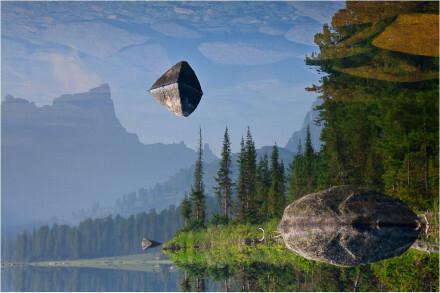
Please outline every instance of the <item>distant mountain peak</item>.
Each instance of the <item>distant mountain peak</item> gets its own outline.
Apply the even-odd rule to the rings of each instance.
[[[105,84],[102,84],[98,87],[90,89],[89,92],[98,93],[110,93],[110,88],[108,84],[107,83],[103,83]]]
[[[312,144],[315,151],[319,151],[323,143],[320,139],[320,135],[323,127],[322,125],[317,125],[315,122],[319,115],[319,111],[314,109],[318,106],[322,104],[322,100],[316,100],[312,105],[311,109],[307,112],[302,125],[301,129],[295,131],[289,140],[285,147],[287,149],[295,154],[297,153],[299,140],[303,146],[306,138],[307,129],[309,125],[311,134]]]

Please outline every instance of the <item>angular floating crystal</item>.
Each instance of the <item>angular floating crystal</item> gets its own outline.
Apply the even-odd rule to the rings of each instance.
[[[199,81],[194,71],[186,61],[180,61],[161,76],[153,85],[149,91],[156,100],[168,110],[181,117],[188,117],[197,107],[203,94]]]

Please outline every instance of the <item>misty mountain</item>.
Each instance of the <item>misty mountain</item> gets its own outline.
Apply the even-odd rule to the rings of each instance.
[[[300,130],[294,132],[285,147],[288,150],[296,154],[298,149],[298,143],[300,139],[304,150],[304,143],[306,138],[307,130],[307,125],[310,125],[310,130],[312,142],[313,147],[316,152],[320,150],[321,146],[323,143],[320,139],[320,135],[323,128],[323,125],[317,125],[315,120],[319,117],[319,111],[315,110],[316,106],[322,105],[322,100],[316,100],[312,105],[311,109],[307,113]]]
[[[158,212],[169,207],[170,204],[179,205],[184,197],[185,191],[189,196],[193,180],[195,165],[193,165],[189,168],[180,170],[163,183],[158,183],[151,189],[141,188],[137,191],[130,192],[117,199],[113,207],[101,208],[96,203],[91,209],[79,211],[75,214],[74,221],[80,221],[87,218],[104,217],[111,214],[119,214],[122,216],[128,216],[149,210],[154,207]],[[217,175],[220,159],[210,160],[212,156],[206,152],[206,144],[203,159],[204,174],[203,177],[205,188],[205,194],[209,197],[214,198],[209,201],[215,201],[215,192],[213,187],[217,185],[214,178]],[[293,159],[293,153],[284,148],[278,147],[279,155],[279,160],[284,162],[287,174],[287,166]],[[274,146],[266,146],[256,150],[258,161],[266,152],[269,160]],[[232,173],[232,180],[236,181],[238,174],[237,153],[232,153],[231,158],[233,164]]]
[[[113,206],[109,208],[96,208],[85,211],[81,211],[76,220],[81,220],[87,217],[103,217],[109,214],[119,214],[126,216],[147,210],[153,207],[160,211],[168,207],[170,203],[179,204],[184,196],[185,192],[189,194],[191,185],[193,181],[194,165],[190,168],[181,170],[162,183],[157,183],[154,187],[149,189],[141,188],[136,192],[134,191],[119,198]],[[315,151],[319,151],[322,144],[319,138],[323,127],[314,122],[320,113],[314,109],[323,102],[318,100],[313,103],[310,111],[306,113],[301,129],[294,132],[292,136],[289,140],[285,148],[278,147],[280,161],[283,161],[286,169],[286,175],[289,163],[293,160],[293,156],[297,152],[299,138],[303,146],[306,138],[307,125],[310,125],[312,143]],[[207,153],[205,144],[204,159],[204,177],[205,191],[208,196],[215,197],[215,193],[213,188],[216,184],[214,178],[218,170],[219,164],[219,160],[207,160],[206,153]],[[257,159],[260,159],[266,152],[269,160],[274,146],[265,146],[257,150]],[[236,180],[238,171],[236,162],[238,157],[237,152],[231,155],[233,166],[233,180]]]
[[[181,169],[190,167],[196,161],[196,152],[182,143],[165,145],[161,143],[146,145],[139,142],[137,135],[127,132],[121,125],[116,116],[108,85],[103,85],[87,92],[71,95],[63,95],[53,100],[52,105],[40,107],[26,100],[7,96],[2,103],[2,134],[1,138],[2,158],[2,220],[3,226],[63,215],[69,217],[71,212],[90,207],[95,202],[109,206],[115,202],[116,198],[136,187],[152,187],[155,183],[164,181]],[[205,152],[211,161],[216,158],[205,144]],[[144,127],[155,127],[149,124]]]

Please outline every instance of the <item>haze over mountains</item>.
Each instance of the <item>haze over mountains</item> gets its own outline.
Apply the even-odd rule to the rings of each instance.
[[[3,225],[15,224],[62,215],[70,217],[71,212],[91,206],[94,201],[104,205],[113,204],[116,198],[134,188],[151,186],[166,179],[182,168],[190,167],[196,159],[196,152],[183,144],[156,144],[146,145],[139,142],[137,135],[127,132],[121,125],[116,117],[108,85],[102,85],[85,93],[57,97],[50,106],[37,107],[26,100],[7,96],[2,103],[2,220]],[[154,127],[149,124],[144,127]]]
[[[127,132],[121,125],[116,116],[108,85],[104,84],[87,92],[71,95],[64,95],[54,99],[52,105],[40,107],[24,99],[19,99],[7,96],[2,103],[2,226],[23,224],[33,221],[46,220],[53,216],[62,217],[69,221],[72,213],[76,213],[78,220],[86,216],[104,216],[117,213],[124,215],[155,208],[159,211],[173,204],[178,205],[186,192],[190,190],[196,157],[196,152],[188,147],[182,142],[178,144],[158,144],[146,145],[139,142],[137,135]],[[208,144],[204,144],[205,182],[207,194],[213,196],[214,177],[218,167],[218,159],[211,151]],[[302,129],[294,133],[293,137],[305,140],[305,128],[317,114],[312,111],[307,114]],[[280,157],[287,167],[296,152],[286,148],[279,147]],[[272,146],[267,146],[257,150],[258,156],[272,153]],[[311,125],[312,137],[319,137],[320,129]],[[234,163],[238,154],[233,154]],[[80,210],[90,212],[78,214]]]

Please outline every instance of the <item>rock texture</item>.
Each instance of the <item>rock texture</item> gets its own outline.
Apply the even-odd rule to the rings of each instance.
[[[290,229],[284,229],[282,234],[286,247],[296,254],[305,258],[342,266],[353,266],[371,263],[398,256],[407,251],[418,237],[419,231],[409,226],[388,225],[381,228],[361,225],[323,225],[321,226],[291,226]]]
[[[404,203],[397,199],[387,196],[375,191],[354,188],[347,186],[339,186],[307,195],[295,201],[286,207],[284,213],[282,220],[278,227],[281,231],[284,226],[297,225],[340,225],[355,224],[378,225],[380,226],[393,224],[400,225],[412,225],[416,226],[418,222],[418,217]]]
[[[186,61],[180,61],[160,77],[153,85],[150,90],[150,92],[156,100],[168,110],[181,117],[188,117],[197,107],[203,94],[199,81],[194,71]]]
[[[161,243],[156,241],[147,239],[148,238],[143,238],[142,243],[142,249],[145,250],[148,248],[152,248],[157,246],[160,245],[161,245]]]
[[[418,217],[403,203],[399,200],[374,191],[341,186],[332,188],[307,195],[287,206],[282,219],[278,227],[287,248],[293,252],[305,258],[345,266],[351,266],[369,263],[397,256],[409,249],[419,234],[418,225]]]

